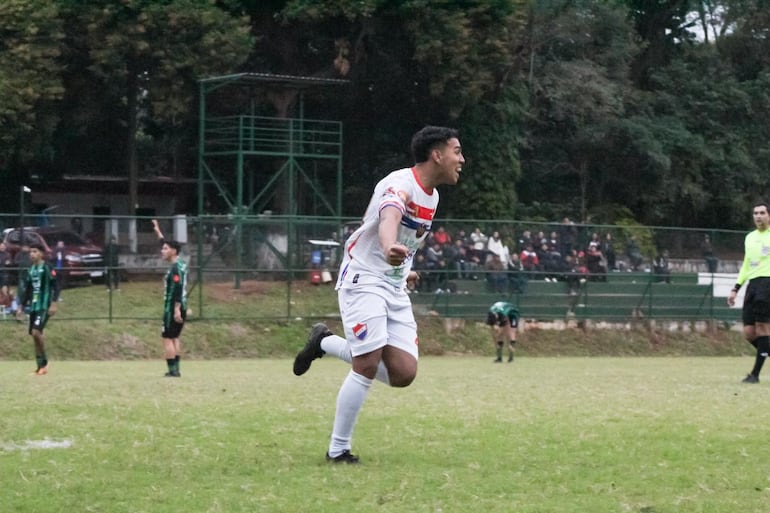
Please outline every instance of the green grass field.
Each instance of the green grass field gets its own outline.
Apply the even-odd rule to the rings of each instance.
[[[421,360],[418,380],[408,389],[390,389],[376,382],[362,411],[354,439],[354,451],[363,459],[360,466],[333,466],[324,461],[337,390],[349,367],[332,359],[319,360],[301,379],[291,375],[291,359],[182,361],[182,379],[163,379],[163,361],[53,361],[48,377],[31,376],[32,361],[0,362],[0,508],[3,512],[216,513],[257,512],[522,512],[745,513],[770,511],[770,464],[766,442],[769,422],[767,385],[738,384],[751,362],[746,357],[520,358],[513,364],[494,365],[489,357],[426,357]]]

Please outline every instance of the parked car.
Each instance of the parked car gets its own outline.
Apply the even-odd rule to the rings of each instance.
[[[105,271],[104,249],[85,239],[72,230],[53,226],[47,227],[25,227],[23,232],[25,244],[37,243],[42,245],[45,251],[45,258],[51,265],[56,266],[58,252],[62,254],[62,266],[60,271],[63,282],[75,280],[103,279]],[[21,228],[6,229],[3,234],[3,239],[9,251],[14,257],[21,247]],[[56,247],[60,240],[63,244],[60,249]]]

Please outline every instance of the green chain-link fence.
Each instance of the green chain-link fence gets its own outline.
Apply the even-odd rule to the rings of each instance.
[[[423,278],[412,296],[416,314],[482,320],[490,303],[503,298],[518,305],[524,318],[539,320],[568,319],[621,322],[643,319],[738,321],[740,309],[727,307],[725,300],[741,262],[745,232],[654,227],[483,220],[436,220],[432,236],[414,262]],[[294,216],[223,216],[177,216],[158,219],[165,236],[182,241],[190,269],[189,301],[198,319],[215,321],[226,318],[277,319],[336,316],[336,310],[329,306],[345,239],[357,225],[356,219]],[[9,259],[2,274],[14,295],[18,271],[23,269],[17,257],[21,240],[46,244],[51,261],[61,266],[66,288],[83,285],[94,289],[95,307],[86,311],[62,313],[61,319],[157,319],[156,302],[130,300],[105,286],[108,275],[115,272],[123,283],[158,282],[168,266],[160,258],[158,242],[148,217],[63,216],[27,214],[24,233],[20,230],[18,214],[0,216]],[[270,299],[262,309],[243,311],[223,298],[234,291]],[[514,267],[529,243],[540,259],[534,268]],[[666,255],[668,273],[656,272],[655,257]],[[552,262],[561,260],[561,268],[549,267]],[[59,241],[65,242],[64,251],[55,248]]]

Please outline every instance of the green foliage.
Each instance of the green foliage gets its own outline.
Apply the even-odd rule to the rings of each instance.
[[[657,252],[653,235],[653,231],[648,227],[641,224],[633,218],[620,218],[616,220],[616,224],[619,228],[619,235],[616,235],[616,239],[620,242],[628,243],[632,237],[635,237],[642,254],[648,258],[653,258]]]
[[[465,2],[460,6],[441,1],[416,0],[405,4],[404,20],[414,45],[414,61],[424,69],[427,77],[431,96],[440,97],[451,118],[457,118],[466,106],[473,105],[490,93],[497,91],[514,65],[516,44],[523,38],[526,11],[524,10],[525,2],[504,2],[484,0]]]
[[[739,82],[712,51],[692,52],[687,60],[678,60],[651,76],[656,91],[645,98],[655,113],[656,136],[672,163],[663,174],[659,190],[649,195],[646,203],[656,205],[648,222],[675,225],[691,225],[694,211],[701,213],[707,219],[699,218],[698,223],[706,222],[711,226],[734,226],[745,218],[745,212],[757,194],[762,194],[766,188],[758,164],[762,149],[752,146],[749,141],[758,142],[755,131],[768,132],[760,118],[765,112],[755,110],[758,98],[767,98],[767,93],[757,90],[753,82]],[[744,208],[735,209],[736,199]]]
[[[518,154],[526,100],[523,89],[515,90],[511,87],[497,103],[485,102],[469,108],[461,121],[461,140],[466,161],[459,185],[447,190],[446,198],[441,205],[442,217],[467,217],[498,219],[513,219],[517,201],[515,187],[521,176],[521,171]]]
[[[341,17],[351,21],[361,17],[373,17],[378,10],[388,3],[384,0],[327,0],[323,1],[311,0],[289,0],[281,11],[285,20],[295,20],[311,22],[318,22]]]
[[[197,79],[208,75],[228,73],[245,61],[252,44],[247,18],[230,15],[213,3],[190,0],[171,0],[160,2],[145,0],[127,0],[123,2],[109,2],[101,8],[95,7],[75,16],[87,30],[85,41],[91,63],[89,69],[115,97],[125,103],[127,110],[124,120],[128,125],[128,138],[150,136],[169,146],[166,150],[175,157],[184,136],[191,138],[196,112]]]
[[[12,158],[24,162],[35,156],[50,156],[51,137],[58,119],[52,105],[63,96],[63,89],[59,73],[62,67],[63,32],[57,4],[42,0],[8,0],[0,3],[0,92],[0,169],[4,160]]]
[[[626,205],[641,224],[743,228],[749,203],[770,193],[764,175],[770,167],[770,84],[769,11],[763,0],[705,2],[473,0],[97,0],[6,0],[0,6],[0,172],[17,184],[34,172],[46,180],[67,173],[190,176],[195,168],[197,78],[242,70],[349,79],[346,88],[306,91],[304,107],[306,117],[341,120],[345,127],[345,215],[359,215],[372,185],[388,171],[409,164],[408,139],[416,129],[431,122],[460,128],[469,164],[459,186],[447,192],[441,211],[456,218],[527,215],[587,220],[610,205]],[[251,102],[259,114],[297,116],[297,92],[249,89],[213,103],[224,111]],[[696,30],[708,29],[708,43],[697,40]],[[3,189],[0,196],[6,206],[16,201]]]
[[[606,201],[600,194],[606,189],[594,186],[598,183],[608,183],[613,171],[602,157],[609,139],[613,137],[625,111],[626,98],[629,94],[626,74],[628,65],[636,50],[632,41],[630,28],[623,18],[623,11],[609,6],[575,4],[568,7],[562,6],[537,18],[533,30],[537,53],[531,72],[530,88],[533,98],[526,143],[525,165],[528,170],[528,179],[535,183],[527,191],[526,202],[539,198],[564,197],[568,194],[579,199],[579,219],[584,220],[592,206]],[[612,19],[615,23],[607,24],[606,19]]]

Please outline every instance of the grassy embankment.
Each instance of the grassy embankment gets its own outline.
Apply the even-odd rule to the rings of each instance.
[[[302,345],[311,324],[322,318],[334,330],[339,332],[336,295],[330,286],[313,286],[303,282],[293,283],[289,302],[286,283],[244,282],[238,291],[229,283],[204,286],[203,293],[203,320],[200,316],[198,289],[192,291],[190,305],[192,314],[182,336],[185,358],[200,359],[289,357]],[[162,298],[161,284],[157,281],[124,283],[120,292],[110,294],[100,285],[65,289],[59,311],[46,328],[48,351],[52,360],[75,360],[144,359],[160,357],[160,313]],[[713,334],[647,329],[642,327],[632,330],[564,330],[526,329],[519,335],[519,356],[708,356],[731,356],[752,354],[752,348],[742,340],[739,332],[720,329]],[[469,322],[447,334],[441,319],[434,317],[419,317],[421,353],[427,355],[462,354],[486,356],[494,354],[488,327],[480,323]],[[8,319],[0,322],[0,359],[22,360],[31,359],[31,342],[24,324]]]

